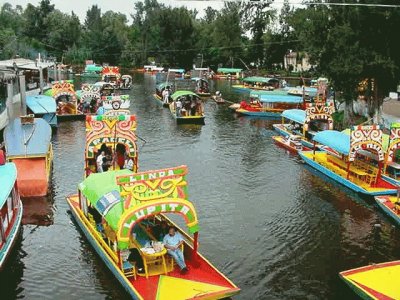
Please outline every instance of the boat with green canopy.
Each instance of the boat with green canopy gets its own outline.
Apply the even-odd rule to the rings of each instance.
[[[213,76],[216,79],[229,79],[236,80],[242,77],[242,75],[243,69],[239,68],[218,68],[217,70],[217,74]]]
[[[191,91],[179,90],[174,93],[171,97],[172,101],[169,105],[170,110],[172,115],[176,119],[178,124],[188,123],[195,124],[204,124],[205,120],[203,104],[199,96]]]
[[[238,85],[232,85],[232,88],[242,90],[256,90],[271,91],[279,88],[280,83],[279,79],[275,78],[261,77],[257,76],[253,76],[251,77],[247,77],[242,80],[242,84]]]
[[[122,286],[133,299],[220,299],[230,297],[239,293],[240,289],[198,252],[199,224],[194,204],[188,198],[188,184],[186,178],[188,171],[186,166],[136,173],[126,170],[92,174],[80,184],[78,194],[66,197],[74,219],[91,245]],[[182,252],[188,272],[182,273],[163,244],[159,242],[167,233],[161,229],[174,226],[184,242],[178,249]],[[174,214],[182,217],[188,228],[188,233],[174,224],[166,214]],[[145,269],[140,271],[139,265]]]

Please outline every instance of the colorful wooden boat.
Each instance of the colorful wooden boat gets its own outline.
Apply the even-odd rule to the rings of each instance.
[[[400,200],[398,196],[378,196],[374,198],[376,202],[381,209],[399,225],[400,225]]]
[[[307,164],[356,192],[372,196],[393,194],[397,194],[397,187],[384,179],[381,175],[384,157],[384,152],[382,148],[382,131],[378,125],[371,126],[353,126],[350,136],[344,133],[332,130],[326,130],[318,133],[314,136],[313,141],[320,144],[324,147],[324,151],[316,151],[316,145],[312,151],[299,151],[300,155]],[[378,168],[371,168],[370,165],[364,163],[358,156],[360,151],[375,152],[378,156],[379,163]]]
[[[83,119],[84,115],[78,109],[78,103],[76,93],[74,87],[73,81],[57,81],[52,83],[52,88],[50,92],[49,92],[55,100],[57,107],[57,113],[58,119]]]
[[[217,104],[223,104],[227,103],[226,100],[225,100],[220,96],[213,95],[212,98]],[[236,109],[239,108],[238,106]]]
[[[17,174],[17,170],[14,163],[6,163],[0,165],[0,180],[1,184],[0,193],[0,214],[1,218],[0,227],[0,233],[1,237],[0,242],[0,272],[4,268],[7,259],[12,252],[13,247],[17,240],[19,231],[21,227],[21,223],[23,211],[23,206],[16,186]],[[0,157],[0,161],[4,162],[4,155],[1,150]]]
[[[172,92],[173,94],[173,87],[174,85],[170,82],[165,82],[158,84],[156,87],[156,91],[154,95],[153,95],[157,102],[163,105],[163,107],[169,108],[169,103],[164,103],[162,94],[165,89],[169,89],[171,94]]]
[[[22,197],[29,197],[44,196],[48,193],[51,176],[51,170],[53,158],[53,153],[51,141],[52,130],[49,124],[44,120],[40,118],[34,118],[32,115],[14,119],[5,129],[4,134],[5,148],[8,161],[15,163],[18,173],[17,181],[19,193]]]
[[[90,173],[95,173],[99,170],[96,161],[101,152],[103,150],[110,161],[109,170],[117,170],[123,168],[126,160],[131,160],[131,171],[137,171],[138,163],[138,150],[136,142],[137,138],[135,133],[136,129],[136,119],[134,115],[127,115],[125,110],[121,110],[124,114],[119,114],[118,111],[109,111],[113,113],[97,116],[86,116],[86,135],[85,158],[85,173],[87,177]]]
[[[400,123],[392,123],[390,129],[390,133],[386,149],[385,161],[382,175],[385,179],[394,184],[400,185],[400,165],[399,161],[400,141]],[[375,162],[377,160],[374,158]]]
[[[217,71],[217,73],[212,77],[216,79],[221,79],[236,80],[240,79],[242,76],[243,69],[237,68],[218,68]]]
[[[122,75],[120,81],[119,89],[124,90],[130,90],[132,87],[133,80],[131,75]]]
[[[57,127],[58,125],[56,111],[57,113],[57,108],[55,100],[52,97],[43,95],[38,95],[34,96],[27,96],[26,99],[27,110],[28,114],[32,114],[38,118],[42,118],[48,122],[51,127]]]
[[[239,293],[239,288],[226,277],[198,252],[198,235],[199,229],[197,215],[193,203],[188,200],[186,175],[188,170],[186,166],[139,173],[136,174],[126,170],[114,171],[89,175],[79,186],[79,193],[67,197],[72,215],[81,230],[99,256],[130,296],[134,299],[172,299],[176,300],[185,299],[220,299],[230,297]],[[164,247],[159,244],[157,248],[148,247],[160,238],[159,229],[163,221],[167,226],[174,225],[184,240],[182,250],[189,272],[183,275]],[[182,216],[188,227],[189,234],[178,227],[166,215],[170,213]],[[144,273],[137,272],[138,259],[129,261],[129,253],[133,248],[143,261]],[[102,225],[97,227],[89,212],[94,210],[102,216]]]
[[[251,99],[249,103],[242,101],[239,108],[235,111],[242,115],[250,116],[263,117],[280,117],[282,112],[290,108],[294,108],[302,105],[303,101],[301,97],[290,96],[270,95],[260,95],[251,95]]]
[[[101,101],[101,87],[97,85],[93,84],[82,84],[81,89],[81,90],[76,91],[76,95],[79,102],[78,107],[78,111],[85,115],[88,114],[95,114],[97,111]]]
[[[97,78],[101,77],[101,72],[102,74],[103,67],[98,65],[93,64],[89,64],[87,65],[86,65],[84,70],[80,75],[81,77],[88,78]]]
[[[273,124],[274,129],[282,136],[287,136],[293,134],[302,136],[302,142],[305,147],[312,148],[314,147],[312,139],[317,132],[325,130],[333,130],[333,120],[331,116],[334,110],[332,102],[315,102],[313,103],[306,103],[306,110],[298,109],[290,109],[282,112],[282,124]]]
[[[102,68],[102,81],[113,84],[118,88],[120,84],[120,82],[121,76],[119,67],[113,66],[107,66]]]
[[[276,144],[280,146],[285,148],[290,151],[296,153],[299,151],[309,151],[310,149],[306,147],[303,146],[301,141],[302,137],[298,135],[289,135],[285,136],[272,136],[272,138]]]
[[[253,77],[247,77],[242,80],[242,84],[238,85],[232,85],[232,88],[236,89],[245,90],[256,90],[269,91],[274,90],[279,88],[280,83],[279,79],[275,78],[260,77],[256,76],[251,76]]]
[[[193,124],[204,124],[205,120],[204,112],[203,107],[203,103],[198,95],[190,91],[184,91],[180,90],[175,92],[171,97],[172,101],[169,106],[171,113],[176,120],[178,124],[190,123]],[[181,107],[179,110],[179,105]]]
[[[400,275],[400,261],[394,261],[392,262],[388,262],[366,266],[342,272],[339,275],[342,280],[358,295],[363,299],[383,300],[400,299],[400,289],[398,286],[398,279]]]
[[[193,81],[195,81],[196,85],[195,92],[198,96],[203,97],[207,97],[211,96],[211,93],[210,93],[208,81],[202,78],[196,77],[190,79]]]

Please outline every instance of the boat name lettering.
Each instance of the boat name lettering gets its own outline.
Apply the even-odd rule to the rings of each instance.
[[[170,203],[168,204],[163,204],[150,206],[146,208],[141,209],[135,213],[136,220],[140,219],[153,214],[155,213],[174,212],[180,213],[184,215],[186,215],[190,212],[190,208],[185,205],[180,204],[176,203]]]

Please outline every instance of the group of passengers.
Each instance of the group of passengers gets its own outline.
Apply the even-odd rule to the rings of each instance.
[[[108,171],[110,168],[114,168],[119,167],[119,169],[126,169],[133,170],[134,163],[128,152],[123,144],[117,144],[114,155],[112,155],[112,152],[108,146],[104,142],[100,148],[98,152],[99,153],[96,159],[96,165],[98,174],[99,173]]]
[[[198,116],[202,114],[202,109],[201,100],[199,99],[194,98],[191,96],[187,96],[183,97],[179,97],[175,102],[175,109],[176,115],[177,117],[186,116]]]

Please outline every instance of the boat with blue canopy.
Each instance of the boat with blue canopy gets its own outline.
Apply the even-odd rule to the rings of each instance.
[[[175,92],[171,97],[172,101],[169,105],[170,111],[172,115],[176,120],[178,124],[190,123],[191,124],[204,124],[205,120],[203,104],[199,96],[193,92],[189,91],[180,90]]]
[[[332,119],[333,106],[333,102],[313,102],[311,103],[306,103],[306,109],[290,109],[282,112],[282,122],[279,124],[273,124],[274,129],[281,135],[286,137],[290,135],[300,135],[302,138],[302,143],[305,147],[312,148],[313,146],[313,136],[318,132],[326,130],[333,130],[333,117]]]
[[[163,100],[163,92],[166,90],[168,90],[168,99],[173,94],[174,90],[174,86],[173,82],[170,82],[166,81],[168,82],[163,82],[157,85],[155,94],[153,95],[157,102],[163,105],[163,107],[169,107],[169,102],[171,101],[165,102]]]
[[[239,114],[248,116],[267,117],[280,117],[282,112],[285,110],[300,107],[303,105],[303,100],[301,97],[293,96],[271,95],[260,94],[256,93],[250,95],[250,102],[244,101],[240,102],[240,107],[235,111]]]
[[[14,163],[5,163],[4,155],[2,151],[0,151],[0,181],[1,185],[0,192],[0,216],[1,220],[0,225],[0,271],[4,269],[7,259],[10,255],[15,244],[18,238],[21,225],[23,210],[23,206],[18,192],[16,183],[17,179],[17,169]]]
[[[324,174],[356,192],[363,194],[372,196],[393,194],[397,194],[397,187],[382,177],[382,170],[384,158],[384,151],[382,145],[382,131],[378,125],[373,125],[369,126],[354,126],[351,131],[350,135],[334,130],[327,130],[316,133],[313,139],[314,147],[312,151],[304,151],[298,152],[306,163]],[[378,168],[373,167],[365,159],[366,153],[376,154],[378,158]],[[322,150],[316,150],[317,142]]]
[[[31,115],[15,119],[5,128],[4,134],[4,138],[7,160],[14,163],[18,171],[17,181],[19,193],[22,197],[34,197],[47,195],[49,188],[49,184],[51,176],[51,170],[53,158],[53,151],[51,142],[52,130],[50,126],[44,119],[35,118]]]
[[[57,127],[58,125],[56,112],[57,108],[54,98],[44,95],[38,95],[34,96],[26,96],[26,103],[28,110],[28,114],[34,114],[34,116],[38,118],[42,118],[48,122],[52,127]]]
[[[188,299],[224,299],[238,294],[240,289],[198,252],[199,227],[197,215],[194,205],[188,198],[187,166],[136,173],[126,170],[92,174],[79,185],[79,193],[66,198],[74,219],[93,248],[131,298],[148,300],[165,299],[183,300]],[[181,243],[176,250],[183,256],[178,265],[170,255],[172,250],[168,250],[161,241],[165,241],[171,226],[174,226]],[[173,214],[181,217],[187,226],[187,232],[178,226],[167,216]]]

